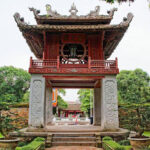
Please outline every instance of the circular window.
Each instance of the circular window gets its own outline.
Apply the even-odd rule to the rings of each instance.
[[[65,44],[62,46],[61,53],[62,57],[63,57],[62,61],[65,61],[63,62],[69,64],[77,62],[80,63],[84,62],[84,59],[86,55],[86,49],[84,45],[78,44]]]

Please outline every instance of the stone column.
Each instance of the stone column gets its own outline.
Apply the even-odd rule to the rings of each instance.
[[[94,88],[94,92],[93,107],[93,125],[97,125],[100,126],[101,124],[101,89],[99,88]]]
[[[46,107],[45,112],[45,125],[50,124],[52,123],[53,117],[53,113],[52,98],[52,88],[48,87],[46,89],[46,98],[45,109]]]
[[[45,97],[45,78],[42,77],[42,75],[36,74],[32,74],[31,78],[30,89],[30,94],[29,111],[29,126],[32,127],[44,127],[45,120],[44,117],[45,111],[44,113]]]
[[[107,76],[103,79],[102,80],[102,91],[101,95],[102,93],[101,102],[101,125],[103,130],[114,130],[114,131],[119,128],[118,110],[117,91],[117,85],[116,76]]]

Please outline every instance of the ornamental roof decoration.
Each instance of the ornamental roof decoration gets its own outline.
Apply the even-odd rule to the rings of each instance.
[[[56,12],[58,11],[54,11],[51,9],[51,5],[50,4],[46,4],[46,7],[47,15],[51,17],[58,17],[62,16],[58,13]]]
[[[100,8],[100,6],[96,6],[94,11],[90,11],[90,13],[86,16],[94,17],[99,16]]]
[[[70,17],[77,17],[77,13],[78,11],[74,3],[73,3],[70,10],[69,9],[70,15]]]
[[[108,15],[100,15],[100,6],[96,6],[94,10],[90,11],[87,15],[77,15],[78,11],[74,3],[73,3],[69,11],[70,13],[70,15],[69,16],[60,14],[56,11],[52,10],[52,8],[50,4],[47,4],[46,6],[46,10],[47,14],[45,15],[40,15],[40,11],[32,7],[33,8],[29,8],[30,11],[33,11],[33,13],[35,17],[37,24],[47,24],[54,23],[54,19],[55,21],[58,20],[60,22],[64,21],[67,22],[76,22],[77,18],[79,22],[79,20],[83,20],[81,22],[89,21],[90,19],[90,23],[92,20],[92,22],[97,21],[97,23],[108,24],[110,23],[114,15],[114,12],[118,10],[116,8],[110,9],[112,10],[107,11]]]

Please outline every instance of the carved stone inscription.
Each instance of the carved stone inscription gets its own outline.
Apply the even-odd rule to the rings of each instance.
[[[116,118],[118,114],[117,104],[116,97],[116,93],[117,95],[115,87],[115,82],[111,80],[109,82],[109,80],[105,82],[105,98],[106,108],[107,112],[106,110],[107,123],[110,124],[114,124],[115,122],[113,121],[117,119]]]
[[[31,119],[31,123],[33,126],[37,126],[41,125],[42,121],[43,110],[42,106],[43,108],[42,103],[42,81],[40,80],[34,80],[32,86],[32,92],[31,107],[31,115],[30,113],[31,117],[30,115]]]
[[[103,86],[103,96],[102,100],[103,100],[102,106],[103,114],[103,120],[102,125],[104,129],[108,129],[113,130],[114,128],[114,130],[118,128],[119,127],[118,116],[118,109],[117,92],[117,86],[116,79],[114,78],[109,78],[107,79],[108,78],[104,79]]]

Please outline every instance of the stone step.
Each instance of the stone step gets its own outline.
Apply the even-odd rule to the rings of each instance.
[[[70,132],[72,133],[57,133],[53,134],[53,137],[95,137],[95,134],[94,133],[90,134],[92,133],[74,133]]]
[[[53,142],[62,141],[80,141],[78,142],[83,141],[88,141],[86,142],[91,141],[96,141],[96,137],[88,137],[84,136],[86,137],[53,137],[52,140]]]
[[[52,142],[52,146],[91,146],[96,147],[96,142],[92,141],[94,142],[89,141],[91,142],[87,141],[89,142],[82,142],[84,141],[78,142],[64,141],[62,142]]]

